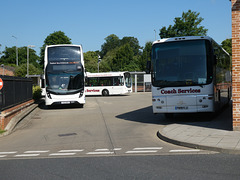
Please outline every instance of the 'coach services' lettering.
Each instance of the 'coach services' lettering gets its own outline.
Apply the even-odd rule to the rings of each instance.
[[[183,94],[196,93],[200,93],[201,91],[201,89],[195,89],[189,88],[191,89],[179,89],[175,90],[177,89],[167,90],[163,90],[162,88],[161,93],[162,94]]]

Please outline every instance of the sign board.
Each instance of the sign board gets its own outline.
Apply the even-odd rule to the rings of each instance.
[[[0,91],[3,87],[3,81],[0,77]]]

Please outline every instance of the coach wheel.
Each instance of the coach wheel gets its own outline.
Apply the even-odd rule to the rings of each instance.
[[[166,113],[164,114],[166,119],[172,119],[174,115],[173,113]]]
[[[109,95],[109,91],[106,89],[105,88],[102,92],[103,97],[104,96],[108,96]]]

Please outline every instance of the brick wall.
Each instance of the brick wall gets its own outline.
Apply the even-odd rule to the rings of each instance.
[[[240,131],[240,0],[232,0],[232,84],[232,88],[233,110],[233,130],[238,131]]]
[[[4,69],[3,71],[3,67],[0,66],[0,75],[14,76],[14,68],[7,66],[4,67]]]
[[[0,130],[4,130],[8,124],[12,119],[14,117],[23,111],[27,108],[34,103],[34,100],[30,100],[28,101],[13,107],[5,110],[0,113]]]

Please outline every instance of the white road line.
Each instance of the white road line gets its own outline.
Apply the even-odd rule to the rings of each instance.
[[[163,148],[161,147],[144,147],[140,148],[135,148],[132,150],[161,150]]]
[[[19,154],[15,155],[15,157],[33,157],[41,155],[39,154]]]
[[[26,151],[23,153],[32,153],[30,154],[37,153],[46,153],[50,151],[48,150],[44,150],[46,151]]]
[[[129,151],[125,152],[126,154],[133,153],[156,153],[158,151],[156,150],[147,150],[143,151]]]
[[[109,151],[109,149],[96,149],[95,152],[98,151]]]
[[[0,152],[0,156],[2,154],[16,154],[17,152],[18,151],[14,151],[12,152]]]
[[[51,153],[53,154],[49,154],[49,156],[66,156],[75,155],[77,153]]]
[[[100,155],[103,154],[101,155],[108,154],[114,154],[114,152],[107,151],[105,152],[89,152],[85,154],[90,155]]]
[[[95,152],[104,151],[110,151],[111,150],[115,151],[122,150],[122,148],[118,148],[110,149],[110,150],[106,148],[107,149],[96,149]]]
[[[65,153],[76,152],[81,152],[85,150],[81,149],[74,149],[72,150],[61,150],[57,152],[61,153]]]
[[[0,158],[6,157],[8,155],[0,155]]]
[[[168,152],[199,152],[201,150],[197,149],[194,149],[190,150],[171,150]]]

